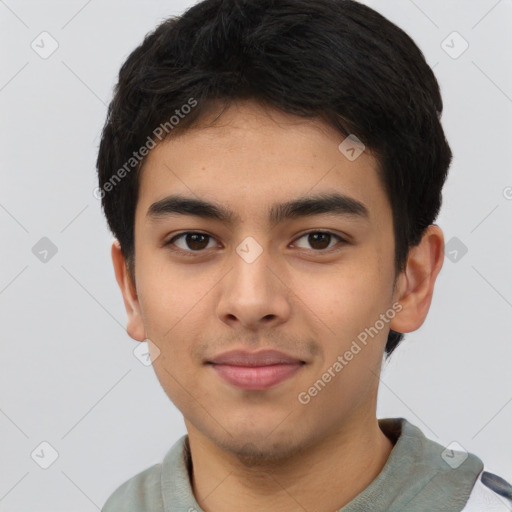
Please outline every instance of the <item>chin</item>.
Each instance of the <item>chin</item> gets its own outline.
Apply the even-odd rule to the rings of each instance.
[[[289,426],[289,430],[277,429],[271,430],[268,423],[257,430],[253,424],[251,427],[227,429],[232,435],[223,430],[221,433],[217,432],[213,435],[208,436],[215,444],[239,459],[240,463],[248,467],[261,465],[262,466],[285,460],[296,455],[306,448],[313,441],[299,438],[301,432]]]
[[[237,457],[242,464],[248,467],[255,466],[262,466],[281,461],[287,459],[298,452],[295,442],[289,439],[285,442],[278,442],[265,438],[258,440],[257,439],[249,440],[244,436],[238,440],[230,439],[223,447]]]

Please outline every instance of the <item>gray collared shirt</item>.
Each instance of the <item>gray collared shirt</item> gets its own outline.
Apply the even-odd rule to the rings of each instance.
[[[479,475],[483,469],[483,462],[474,455],[451,451],[424,436],[421,430],[403,418],[378,419],[380,428],[393,442],[394,446],[381,472],[366,488],[337,512],[460,512],[464,507]],[[102,512],[204,512],[195,499],[191,485],[189,473],[190,463],[188,445],[188,435],[183,435],[169,450],[161,463],[156,464],[135,476],[119,487],[105,503]]]

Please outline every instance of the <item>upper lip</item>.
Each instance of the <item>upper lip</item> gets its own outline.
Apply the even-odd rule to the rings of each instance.
[[[223,353],[207,361],[207,363],[231,365],[234,366],[266,366],[280,364],[294,364],[303,363],[305,362],[297,358],[275,350],[264,350],[257,352],[249,352],[241,350],[235,350]]]

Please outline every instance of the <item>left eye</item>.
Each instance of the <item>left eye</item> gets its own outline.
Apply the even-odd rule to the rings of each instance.
[[[341,237],[331,232],[326,232],[318,231],[316,232],[310,232],[303,235],[296,240],[300,240],[307,237],[307,243],[311,245],[315,250],[322,250],[330,248],[329,245],[331,241],[335,238],[342,242],[346,242]],[[307,249],[309,247],[304,247]]]
[[[178,239],[184,239],[184,243],[185,247],[181,247],[177,244],[178,248],[183,250],[187,252],[196,252],[208,248],[208,243],[205,247],[205,241],[212,240],[213,242],[213,238],[209,235],[205,233],[189,232],[185,232],[174,237],[168,241],[165,245],[171,245],[175,243]],[[187,250],[192,248],[192,251]]]

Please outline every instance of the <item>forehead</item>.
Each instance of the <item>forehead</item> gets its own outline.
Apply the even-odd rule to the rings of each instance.
[[[149,153],[140,175],[138,213],[146,215],[151,206],[172,194],[209,201],[232,211],[239,220],[245,216],[260,216],[269,212],[269,221],[276,219],[272,205],[283,203],[293,198],[336,193],[361,204],[367,208],[370,217],[374,215],[373,209],[390,209],[378,172],[378,162],[367,148],[354,160],[350,160],[339,148],[345,136],[321,120],[298,117],[251,102],[233,104],[219,116],[214,113],[195,126],[162,142]]]

